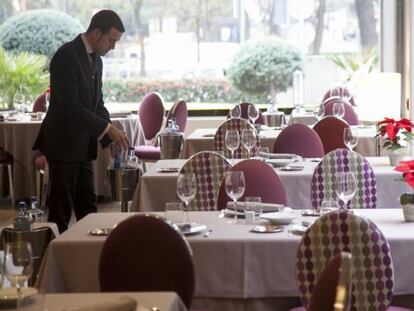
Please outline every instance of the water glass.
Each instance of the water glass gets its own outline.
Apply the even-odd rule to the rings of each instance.
[[[234,205],[236,208],[233,221],[230,221],[230,223],[237,223],[237,200],[241,198],[244,193],[245,189],[245,182],[244,175],[242,171],[228,171],[225,176],[225,190],[227,195],[234,201]]]
[[[347,208],[349,200],[350,202],[354,196],[356,192],[356,184],[355,175],[351,172],[338,172],[336,175],[336,179],[334,183],[334,190],[336,194],[338,199],[344,203],[344,207]]]
[[[322,214],[325,214],[329,212],[340,208],[339,207],[338,201],[334,200],[323,200],[321,203],[319,212]]]
[[[189,222],[190,221],[189,216],[189,206],[190,202],[195,198],[197,188],[196,183],[196,178],[194,174],[192,173],[185,173],[179,175],[177,181],[177,188],[176,190],[178,198],[184,203],[186,211],[187,211],[187,222]]]
[[[333,106],[333,112],[334,116],[338,118],[343,119],[343,118],[345,114],[345,110],[344,103],[340,101],[336,102],[335,102]]]
[[[337,98],[341,98],[341,88],[339,87],[335,87],[330,89],[330,96],[328,97],[333,98],[331,97]]]
[[[242,132],[242,143],[244,147],[248,150],[248,157],[250,160],[251,156],[251,150],[253,149],[257,142],[257,137],[256,130],[252,129],[243,129]]]
[[[261,198],[260,196],[247,196],[249,197],[245,197],[245,206],[244,211],[252,211],[256,214],[262,214],[263,212],[263,208]]]
[[[248,107],[248,117],[252,124],[255,124],[256,121],[259,117],[259,111],[256,107],[255,105],[251,104]]]
[[[238,149],[240,145],[240,136],[238,131],[236,130],[230,130],[226,132],[225,137],[225,142],[227,149],[229,149],[231,152],[231,157],[233,161],[234,159],[234,151]]]
[[[170,221],[177,224],[183,223],[185,221],[184,212],[184,207],[182,202],[167,202],[165,208],[165,218]]]
[[[313,112],[314,110],[314,114],[318,121],[324,117],[325,113],[325,108],[323,104],[322,104],[318,106],[315,106]]]
[[[347,149],[351,150],[356,147],[356,146],[358,143],[358,129],[354,127],[348,127],[344,129],[343,137],[344,141],[344,144],[349,148]]]
[[[240,105],[236,105],[233,109],[230,110],[230,117],[233,118],[240,118],[241,116],[241,107]]]

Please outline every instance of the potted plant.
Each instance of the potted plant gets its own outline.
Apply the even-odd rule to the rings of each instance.
[[[402,206],[403,211],[405,220],[409,222],[414,222],[414,193],[405,193],[400,196],[400,202]],[[403,173],[402,177],[404,181],[409,187],[414,188],[414,159],[409,161],[401,161],[395,170]]]
[[[395,120],[392,118],[385,118],[385,119],[377,123],[378,131],[377,136],[383,137],[384,141],[383,148],[389,151],[390,164],[393,166],[397,165],[399,161],[403,160],[408,154],[408,147],[414,137],[414,135],[412,132],[414,125],[411,121],[405,118],[399,120]]]

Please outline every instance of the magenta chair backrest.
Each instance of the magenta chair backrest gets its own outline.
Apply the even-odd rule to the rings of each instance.
[[[168,120],[175,118],[176,119],[176,123],[179,127],[179,129],[180,133],[185,131],[188,115],[188,111],[186,101],[182,100],[179,100],[178,102],[174,104],[168,113],[167,118],[166,127],[168,124]]]
[[[324,148],[321,140],[317,133],[311,128],[309,126],[298,123],[287,126],[277,137],[274,145],[273,152],[276,153],[291,153],[299,155],[306,158],[323,157],[324,153]]]
[[[99,266],[99,280],[101,292],[169,291],[177,292],[188,309],[190,308],[195,286],[195,274],[191,249],[183,236],[177,230],[160,218],[149,215],[136,215],[128,218],[117,225],[106,239],[101,252]]]
[[[344,87],[335,87],[337,88],[333,88],[327,91],[323,97],[322,101],[323,105],[328,99],[330,99],[334,97],[339,98],[337,97],[344,98],[348,98],[350,93],[348,89]],[[331,93],[333,89],[339,90],[339,96],[332,96],[332,93]],[[352,106],[355,106],[355,101],[353,96],[351,96],[351,99],[350,97],[349,101]]]
[[[312,225],[306,230],[298,247],[296,259],[296,278],[300,296],[303,306],[309,310],[311,297],[317,281],[323,270],[330,260],[341,252],[351,253],[352,279],[351,310],[387,310],[393,296],[394,278],[392,257],[389,243],[375,223],[363,217],[356,215],[345,209],[338,209],[316,219]]]
[[[334,104],[337,102],[342,102],[344,106],[345,110],[345,114],[343,118],[349,125],[358,125],[359,122],[358,117],[355,111],[351,105],[345,101],[339,98],[329,99],[324,105],[325,111],[325,116],[332,116],[334,115],[333,110]]]
[[[285,189],[283,184],[274,169],[266,163],[259,160],[251,159],[249,160],[245,160],[234,165],[229,171],[242,171],[245,179],[245,190],[243,196],[238,201],[244,201],[244,198],[250,196],[260,196],[263,203],[274,203],[286,205],[287,202]],[[223,179],[220,188],[217,201],[217,209],[225,209],[227,202],[232,200],[227,195],[225,191],[225,184]]]
[[[322,142],[324,149],[324,153],[326,154],[338,148],[346,148],[343,137],[344,129],[350,126],[344,121],[335,117],[331,116],[326,116],[317,122],[313,127],[313,128],[320,138]]]
[[[164,112],[164,101],[161,95],[157,92],[153,92],[146,95],[143,99],[139,107],[139,115],[140,121],[144,135],[145,139],[148,141],[152,141],[160,130],[163,122]]]
[[[253,104],[249,103],[240,103],[239,105],[241,108],[241,118],[244,119],[249,120],[248,115],[248,107]],[[265,125],[265,119],[260,110],[259,111],[259,117],[255,122],[255,124],[258,124]],[[231,117],[230,112],[230,110],[227,116],[228,120]]]
[[[46,112],[46,106],[45,93],[40,94],[35,100],[33,104],[32,111],[33,112]]]

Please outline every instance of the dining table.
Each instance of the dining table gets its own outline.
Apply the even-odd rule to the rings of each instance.
[[[176,191],[176,183],[179,171],[186,161],[183,159],[177,159],[173,160],[160,160],[150,167],[141,178],[135,190],[131,207],[131,211],[164,211],[166,202],[173,202],[177,200]],[[294,162],[291,165],[304,168],[296,172],[287,170],[283,167],[279,167],[273,168],[280,178],[285,189],[287,198],[287,205],[294,209],[298,209],[311,208],[311,182],[314,171],[319,159],[310,158]],[[405,183],[398,180],[401,178],[401,173],[394,170],[394,167],[389,165],[389,159],[386,157],[368,157],[366,158],[371,165],[376,176],[378,197],[377,208],[386,208],[399,207],[398,197],[403,193],[411,191]],[[242,160],[236,160],[236,163]]]
[[[184,146],[180,157],[186,159],[198,152],[203,151],[214,151],[214,136],[217,130],[216,128],[198,128],[185,138]],[[366,157],[371,156],[377,156],[381,154],[382,150],[379,145],[379,140],[377,136],[376,127],[373,125],[360,125],[356,126],[351,126],[351,128],[356,128],[358,135],[358,143],[355,149],[357,152]],[[278,127],[271,127],[263,126],[259,133],[261,147],[267,147],[271,153],[272,152],[277,137],[286,126]]]
[[[42,120],[32,120],[29,114],[25,115],[6,119],[0,122],[0,147],[13,156],[13,184],[16,199],[33,196],[36,194],[34,160],[36,156],[40,155],[40,151],[33,151],[32,148],[40,128]],[[110,196],[109,184],[105,183],[106,175],[106,170],[109,160],[109,153],[98,145],[98,149],[97,158],[94,162],[95,172],[95,181],[96,193],[99,195]],[[139,128],[139,119],[137,115],[132,115],[124,117],[119,117],[111,118],[111,123],[125,132],[131,144],[136,145],[143,143],[143,137]]]
[[[303,233],[306,228],[304,224],[310,225],[317,217],[303,216],[302,211],[296,210],[293,222],[282,226],[281,230],[275,233],[255,233],[255,225],[268,223],[268,220],[260,219],[253,225],[241,220],[234,224],[219,211],[189,212],[189,218],[192,223],[204,224],[205,228],[186,237],[192,251],[196,282],[192,308],[215,310],[257,310],[261,311],[274,310],[288,310],[292,307],[301,305],[295,277],[296,252]],[[112,228],[128,217],[146,213],[94,213],[88,215],[50,243],[41,268],[37,285],[49,293],[68,293],[99,292],[98,268],[100,255],[106,236],[95,236],[87,233],[96,228]],[[377,225],[389,242],[394,266],[394,301],[407,299],[413,303],[414,285],[414,269],[412,269],[412,251],[414,247],[414,222],[405,222],[402,209],[370,209],[352,210],[355,214],[368,218]],[[165,213],[153,211],[152,215],[162,217]],[[140,248],[138,244],[130,246]]]

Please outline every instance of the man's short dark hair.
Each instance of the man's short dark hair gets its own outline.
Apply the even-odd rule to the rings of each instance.
[[[103,35],[109,33],[110,29],[113,28],[117,29],[118,31],[123,33],[125,30],[122,21],[118,15],[118,14],[111,10],[101,10],[92,17],[90,24],[87,30],[88,33],[92,32],[95,29],[99,29]]]

